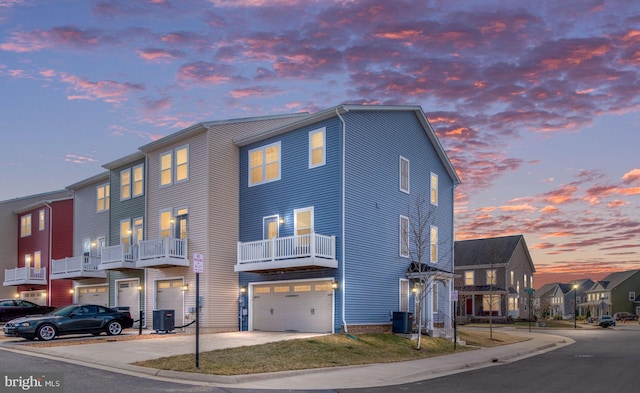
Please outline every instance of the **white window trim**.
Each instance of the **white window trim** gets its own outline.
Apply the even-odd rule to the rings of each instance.
[[[190,177],[189,173],[190,171],[190,151],[188,143],[187,145],[183,145],[175,148],[173,152],[173,168],[174,174],[173,178],[174,184],[182,183],[188,181]],[[177,152],[182,149],[186,150],[186,154],[187,156],[185,164],[187,168],[186,178],[178,180],[177,176],[178,174]]]
[[[438,300],[439,292],[437,280],[432,283],[432,312],[433,314],[437,314],[439,309],[439,298]]]
[[[438,175],[432,172],[430,174],[430,193],[429,197],[430,199],[430,203],[435,206],[438,206],[439,200],[439,184]],[[436,199],[434,202],[433,197],[433,192],[435,189]],[[436,180],[436,184],[434,185],[433,179],[435,178]]]
[[[174,212],[172,208],[168,208],[164,209],[159,210],[159,224],[158,226],[159,232],[158,234],[160,238],[164,237],[162,235],[164,229],[162,226],[162,219],[163,213],[167,213],[168,212],[170,216],[169,223],[169,237],[173,237],[173,225],[170,221],[174,220]]]
[[[475,285],[475,271],[473,270],[467,270],[469,271],[465,271],[464,280],[464,285],[472,286]],[[467,273],[470,273],[471,275],[471,284],[468,284],[467,281]]]
[[[159,183],[160,187],[168,187],[174,184],[174,172],[173,174],[174,168],[174,157],[173,150],[169,150],[159,154],[159,173],[160,179]],[[169,182],[165,184],[162,183],[163,173],[164,170],[162,166],[163,157],[168,156],[166,155],[170,156],[170,167],[168,168],[170,176]]]
[[[309,132],[308,141],[309,141],[308,146],[308,168],[310,169],[326,165],[326,127],[322,127],[322,128],[314,130]],[[322,158],[321,162],[317,164],[313,164],[312,161],[313,155],[312,136],[318,133],[322,133]]]
[[[98,213],[102,213],[110,210],[110,187],[109,183],[105,183],[100,185],[96,186],[96,212]],[[98,201],[102,199],[104,202],[104,209],[100,210],[99,211],[98,205]],[[102,198],[98,198],[99,192],[98,190],[102,188],[104,191],[104,197]],[[108,195],[107,193],[108,190]],[[106,202],[109,201],[108,203]]]
[[[140,164],[133,167],[131,173],[131,197],[133,198],[138,197],[144,195],[145,191],[145,177],[144,164]],[[135,194],[135,171],[139,168],[143,169],[142,170],[142,180],[140,181],[142,184],[141,191],[139,194]]]
[[[248,175],[248,187],[250,187],[268,183],[278,181],[281,179],[282,161],[282,152],[281,143],[282,142],[278,141],[273,143],[249,150],[247,154],[248,161],[247,162],[248,172],[247,177]],[[266,149],[273,146],[278,146],[278,174],[276,178],[268,180],[266,180],[266,168],[267,164],[266,159]],[[252,183],[251,178],[251,154],[256,151],[263,151],[263,156],[262,173],[263,171],[262,181],[254,183]]]
[[[40,209],[38,215],[38,221],[39,231],[41,231],[45,230],[46,226],[46,216],[45,209]]]
[[[120,171],[120,201],[128,200],[132,198],[132,173],[131,168],[127,168]],[[128,173],[129,175],[129,181],[128,185],[129,189],[129,195],[126,197],[123,196],[123,187],[124,185],[122,181],[123,175],[123,173]]]
[[[437,226],[430,226],[429,237],[429,254],[430,262],[434,264],[437,264],[439,257],[439,244],[438,246],[439,238],[439,230]],[[432,255],[432,247],[436,248],[436,258],[437,259],[433,260]],[[434,229],[436,232],[436,239],[435,244],[433,244],[432,233]]]
[[[408,279],[400,278],[399,281],[399,308],[398,306],[399,311],[409,311],[410,299],[411,290],[410,289],[410,284]],[[406,297],[404,300],[403,291],[403,286],[406,287]],[[406,309],[403,309],[403,300],[407,301],[406,302]]]
[[[277,224],[276,229],[276,238],[279,238],[280,234],[279,235],[280,219],[279,215],[269,215],[271,216],[267,216],[263,217],[263,240],[269,240],[264,237],[264,230],[266,222],[275,219]]]
[[[298,213],[304,212],[306,211],[310,211],[311,223],[310,221],[311,229],[312,234],[315,230],[314,215],[314,207],[312,206],[310,207],[302,208],[298,209],[294,209],[293,213],[294,215],[294,234],[297,235],[297,232],[299,228],[298,223],[297,217]]]
[[[33,225],[32,214],[30,213],[28,214],[22,215],[20,218],[20,237],[22,238],[31,236],[33,231]],[[25,224],[28,216],[28,223],[29,221],[28,229],[29,229],[28,233],[23,229],[27,229]]]
[[[399,190],[402,192],[409,194],[410,192],[410,163],[408,159],[400,155],[399,160]],[[403,172],[402,168],[403,166],[403,162],[406,162],[407,170],[407,174],[406,179],[407,181],[406,188],[407,189],[403,188]]]
[[[399,220],[399,256],[408,258],[410,255],[409,244],[410,246],[409,235],[410,225],[409,218],[406,216],[400,215]],[[403,233],[405,229],[406,229],[406,239],[403,239]],[[406,253],[403,253],[403,248],[406,247]],[[403,227],[403,223],[406,223],[406,228]],[[404,242],[404,247],[402,246]]]

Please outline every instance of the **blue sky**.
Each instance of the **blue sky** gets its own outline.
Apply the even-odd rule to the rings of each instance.
[[[0,0],[0,110],[1,118],[0,201],[61,188],[103,171],[102,165],[136,151],[139,146],[201,121],[317,110],[343,103],[422,105],[463,181],[456,194],[457,239],[524,234],[537,268],[536,287],[547,281],[589,277],[597,280],[610,271],[640,268],[640,156],[637,152],[640,145],[640,2],[629,0],[506,1],[268,0],[138,0],[66,1]]]

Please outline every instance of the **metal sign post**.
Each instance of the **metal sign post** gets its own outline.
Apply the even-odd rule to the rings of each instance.
[[[193,253],[193,270],[196,274],[196,324],[195,361],[196,368],[199,368],[199,317],[201,304],[200,297],[200,282],[199,278],[200,274],[204,271],[204,254],[200,253]]]

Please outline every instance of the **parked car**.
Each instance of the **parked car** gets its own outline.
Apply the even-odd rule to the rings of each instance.
[[[626,321],[631,321],[638,320],[638,316],[634,314],[632,314],[628,312],[618,312],[614,314],[614,319],[617,321],[621,321],[619,320]]]
[[[128,311],[119,311],[99,305],[69,305],[53,311],[46,315],[25,317],[14,319],[6,323],[4,327],[4,335],[10,337],[20,337],[30,340],[37,338],[43,341],[48,341],[53,339],[57,336],[72,334],[89,334],[98,335],[104,332],[108,335],[120,335],[123,329],[132,327],[134,321]]]
[[[603,315],[598,318],[598,325],[602,327],[616,326],[616,322],[615,321],[611,316],[607,315]]]
[[[54,307],[38,305],[29,301],[17,299],[5,299],[0,301],[0,321],[5,322],[21,316],[44,314],[48,313],[54,310]]]

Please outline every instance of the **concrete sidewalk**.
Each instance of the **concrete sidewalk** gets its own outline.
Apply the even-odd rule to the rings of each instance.
[[[45,347],[40,347],[17,340],[0,340],[0,348],[11,351],[21,352],[106,370],[141,375],[153,378],[191,384],[251,389],[322,389],[357,388],[403,384],[512,361],[548,351],[573,343],[572,339],[560,336],[513,329],[510,333],[531,339],[523,342],[491,348],[486,348],[430,358],[404,362],[366,365],[235,376],[219,376],[177,372],[146,368],[130,365],[134,362],[175,355],[195,353],[195,335],[171,334],[155,338],[125,341],[115,341],[103,340],[99,343]],[[254,332],[232,332],[230,333],[204,334],[200,336],[199,344],[200,352],[300,338],[312,337],[318,334]]]

